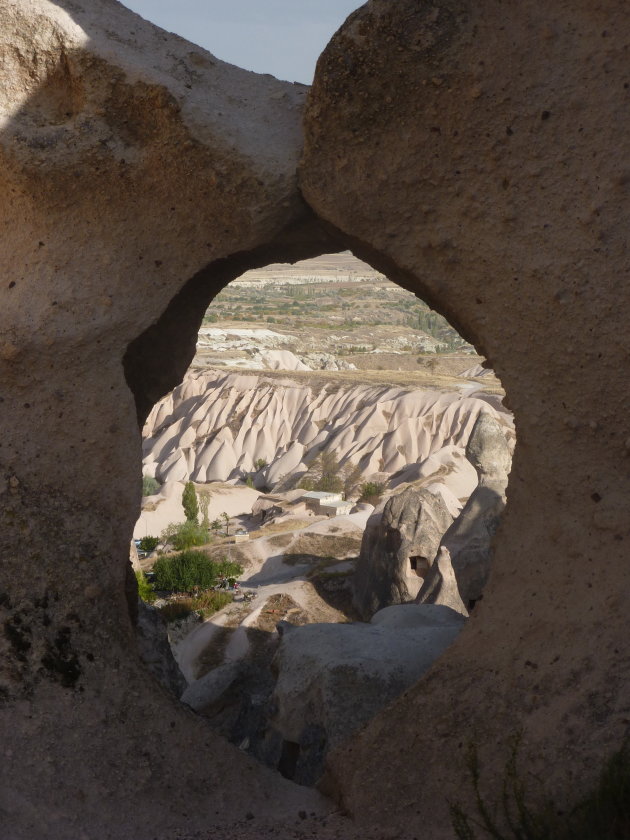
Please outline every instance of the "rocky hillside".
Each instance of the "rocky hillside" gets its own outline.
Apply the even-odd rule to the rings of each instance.
[[[321,451],[333,451],[342,465],[349,463],[359,467],[364,477],[394,477],[399,481],[422,478],[422,464],[431,458],[428,467],[458,474],[457,465],[479,412],[486,411],[508,423],[508,416],[479,396],[467,396],[460,391],[444,391],[358,382],[308,376],[303,378],[190,370],[182,384],[153,408],[144,431],[144,474],[153,475],[161,482],[192,479],[198,483],[242,479],[253,473],[257,485],[271,487],[305,472],[310,461]]]

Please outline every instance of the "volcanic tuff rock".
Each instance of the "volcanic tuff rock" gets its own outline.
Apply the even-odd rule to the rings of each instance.
[[[437,555],[432,564],[429,572],[416,599],[416,604],[426,606],[430,605],[445,606],[467,617],[468,611],[461,597],[457,579],[454,571],[449,550],[445,545],[440,545]]]
[[[0,638],[2,836],[51,840],[101,832],[119,838],[155,836],[179,824],[206,830],[219,820],[216,808],[240,809],[245,793],[252,812],[320,810],[319,796],[284,784],[221,741],[156,685],[137,653],[132,622],[137,602],[132,586],[126,590],[130,538],[140,501],[141,454],[139,424],[156,400],[179,382],[194,353],[198,326],[212,294],[245,269],[283,258],[305,257],[332,248],[312,223],[297,190],[295,169],[301,143],[301,109],[306,89],[230,67],[198,47],[154,27],[113,0],[1,0],[0,5],[0,251],[3,260],[0,293],[0,534],[0,621],[5,629]]]
[[[474,735],[488,779],[501,780],[515,731],[522,731],[519,771],[543,777],[556,804],[566,811],[595,783],[602,762],[627,735],[630,665],[625,657],[630,599],[628,545],[630,400],[618,374],[628,366],[627,220],[630,215],[627,50],[630,8],[617,0],[524,0],[509,7],[497,0],[370,0],[342,28],[320,60],[308,109],[301,187],[303,195],[338,240],[440,309],[491,363],[505,387],[519,432],[506,513],[495,542],[495,570],[484,597],[461,636],[423,679],[331,758],[328,788],[361,823],[360,836],[402,833],[452,838],[447,801],[466,796],[468,773],[460,745]],[[0,206],[3,283],[0,289],[2,617],[3,830],[15,838],[80,836],[105,827],[111,837],[182,835],[181,826],[220,835],[261,837],[260,825],[232,830],[245,795],[254,815],[276,812],[275,832],[289,834],[298,809],[319,810],[322,801],[250,763],[162,694],[136,658],[124,588],[128,543],[139,505],[140,439],[136,421],[181,378],[194,350],[196,331],[209,296],[247,265],[334,250],[306,221],[294,177],[303,89],[227,67],[198,48],[148,25],[113,0],[3,0],[0,4]],[[489,783],[484,791],[501,798],[501,785]]]
[[[448,445],[463,449],[480,411],[500,416],[481,399],[449,393],[357,384],[352,387],[317,386],[285,379],[267,379],[263,376],[190,370],[182,384],[153,408],[144,429],[144,473],[163,481],[188,480],[202,482],[244,477],[261,458],[269,464],[259,478],[271,487],[287,475],[307,471],[305,461],[326,448],[334,451],[339,461],[359,465],[365,476],[378,472],[393,473],[432,456]],[[449,454],[448,462],[454,460],[454,453]]]
[[[527,0],[507,6],[499,0],[370,0],[349,18],[320,58],[306,113],[306,138],[300,178],[304,196],[324,220],[352,243],[353,252],[434,305],[489,362],[505,389],[518,434],[506,511],[494,545],[494,571],[483,598],[461,636],[425,678],[332,758],[330,787],[363,824],[439,840],[453,837],[447,801],[465,798],[471,787],[461,744],[474,739],[488,780],[502,779],[515,732],[522,732],[519,772],[545,778],[545,794],[566,811],[595,783],[603,760],[624,741],[630,697],[630,661],[617,653],[626,649],[630,594],[628,553],[630,494],[630,398],[618,375],[630,363],[630,347],[621,338],[630,317],[630,290],[625,282],[630,210],[630,123],[627,48],[630,37],[630,6],[617,0]],[[501,796],[501,784],[488,783],[483,790],[489,802]],[[440,709],[439,730],[427,724]]]
[[[169,642],[166,626],[158,611],[153,607],[138,599],[138,620],[136,630],[136,638],[140,657],[159,682],[176,697],[179,697],[188,685],[173,656]]]
[[[451,611],[436,614],[433,607],[420,607],[411,605],[408,620],[401,623],[394,620],[381,624],[314,624],[285,628],[272,666],[278,676],[271,703],[270,727],[281,735],[285,743],[294,746],[285,757],[284,773],[302,784],[312,784],[320,775],[324,756],[328,750],[349,739],[384,706],[416,681],[457,637],[463,625],[462,617]]]
[[[488,414],[480,414],[477,419],[466,447],[466,457],[477,471],[479,482],[461,512],[442,537],[441,544],[448,552],[448,560],[444,558],[444,569],[437,565],[432,566],[417,597],[418,603],[444,603],[433,598],[445,598],[446,574],[449,578],[454,573],[462,602],[469,608],[481,597],[491,569],[491,544],[505,506],[511,459],[508,443],[500,425]]]
[[[418,593],[436,553],[442,536],[453,520],[440,495],[421,489],[417,490],[411,487],[387,500],[381,515],[375,512],[369,520],[362,539],[361,551],[353,581],[353,603],[363,617],[368,620],[376,611],[388,606],[412,601]]]

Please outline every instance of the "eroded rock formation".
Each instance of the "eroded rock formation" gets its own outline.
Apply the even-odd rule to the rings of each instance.
[[[487,413],[478,416],[466,448],[466,458],[476,469],[479,481],[459,515],[444,534],[440,544],[448,553],[448,559],[444,559],[444,568],[432,564],[417,598],[419,603],[438,603],[433,598],[444,597],[444,589],[452,572],[455,576],[460,596],[465,606],[470,608],[481,598],[491,569],[492,556],[491,545],[505,507],[511,457],[507,440],[499,424]]]
[[[462,616],[445,607],[409,605],[398,606],[399,616],[387,615],[380,624],[378,619],[372,624],[312,624],[301,627],[287,627],[283,633],[278,651],[272,665],[278,677],[271,700],[270,729],[281,734],[285,749],[281,755],[281,768],[286,775],[303,784],[313,784],[321,774],[323,758],[330,749],[352,738],[377,712],[415,682],[457,637],[464,623]]]
[[[412,601],[418,594],[435,556],[442,537],[453,520],[440,495],[427,490],[411,488],[393,496],[386,502],[384,508],[369,519],[363,537],[361,551],[353,581],[353,603],[364,619],[369,619],[376,611],[388,606]]]
[[[341,464],[358,465],[366,478],[377,472],[392,474],[436,456],[435,471],[440,469],[439,452],[444,449],[445,461],[442,472],[452,475],[456,497],[469,495],[474,486],[474,472],[457,466],[479,414],[488,411],[496,418],[500,415],[479,398],[429,390],[363,385],[339,387],[292,381],[289,374],[281,380],[260,376],[212,371],[190,371],[179,386],[154,407],[145,424],[143,470],[161,481],[189,480],[200,482],[245,478],[260,458],[268,465],[256,479],[271,488],[285,478],[307,472],[307,463],[321,450],[332,450]]]
[[[64,838],[104,831],[117,838],[156,836],[181,826],[206,830],[219,820],[217,808],[237,814],[245,795],[252,813],[319,811],[318,795],[289,787],[224,743],[159,687],[141,662],[134,639],[135,585],[129,575],[129,540],[140,502],[140,432],[138,424],[155,400],[177,384],[193,356],[198,327],[211,295],[245,268],[326,251],[297,191],[295,170],[301,144],[300,120],[305,89],[230,67],[199,48],[154,27],[112,0],[88,3],[6,0],[0,4],[0,248],[2,255],[0,322],[0,516],[2,585],[0,589],[0,727],[3,743],[1,778],[3,835],[10,838]]]
[[[627,219],[630,214],[627,45],[630,32],[630,9],[617,1],[526,0],[507,9],[499,0],[436,0],[372,0],[349,18],[321,57],[309,101],[301,184],[306,199],[327,222],[351,241],[357,254],[437,307],[490,364],[500,378],[515,418],[518,441],[511,474],[507,509],[494,546],[494,574],[466,629],[429,674],[331,761],[330,787],[362,822],[396,825],[406,834],[442,839],[452,836],[446,800],[467,795],[464,743],[474,739],[491,794],[498,796],[513,733],[523,731],[519,765],[523,773],[540,772],[556,805],[566,807],[597,778],[602,759],[616,749],[627,732],[630,668],[618,652],[625,649],[630,611],[628,425],[630,402],[617,374],[628,362],[629,349],[622,342],[630,299],[620,280],[627,268]],[[421,725],[441,709],[437,726]]]
[[[519,433],[506,514],[495,544],[495,573],[470,623],[430,673],[331,759],[327,787],[367,829],[451,838],[447,800],[466,796],[464,744],[473,733],[488,778],[500,780],[515,730],[523,732],[520,766],[545,778],[557,806],[564,808],[595,781],[602,761],[626,736],[630,673],[625,651],[630,600],[628,544],[630,401],[618,374],[628,364],[627,220],[630,213],[627,48],[630,11],[616,0],[525,0],[509,8],[499,0],[370,0],[338,33],[320,61],[308,109],[301,193],[339,241],[438,308],[490,362],[507,390]],[[147,676],[135,651],[125,586],[129,539],[139,503],[140,440],[137,422],[181,377],[192,355],[201,314],[213,292],[246,267],[334,249],[310,225],[295,184],[303,89],[228,67],[202,51],[141,21],[114,1],[6,0],[0,6],[0,156],[3,280],[0,292],[2,623],[3,830],[13,838],[80,836],[106,824],[112,837],[144,837],[212,827],[214,837],[246,798],[252,814],[274,812],[279,820],[321,809],[321,800],[253,765],[166,697]]]

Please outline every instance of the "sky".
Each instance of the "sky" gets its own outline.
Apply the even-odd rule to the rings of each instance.
[[[269,73],[284,80],[311,84],[317,59],[332,36],[349,14],[362,4],[362,0],[123,0],[125,5],[148,20],[205,48],[222,60],[259,73]]]

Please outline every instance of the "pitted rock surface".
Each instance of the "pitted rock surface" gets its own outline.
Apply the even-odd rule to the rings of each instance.
[[[596,779],[603,759],[617,749],[627,731],[630,667],[618,652],[625,649],[630,608],[629,524],[630,482],[627,467],[630,399],[617,374],[627,365],[629,350],[621,340],[630,312],[630,299],[621,279],[627,268],[627,219],[630,214],[627,45],[630,32],[630,8],[617,2],[526,0],[507,9],[499,0],[371,0],[349,18],[320,58],[306,113],[306,144],[300,172],[303,195],[319,215],[351,242],[356,254],[439,309],[484,356],[500,378],[515,418],[517,440],[505,514],[495,540],[493,572],[483,598],[458,640],[423,679],[332,759],[329,786],[363,825],[385,823],[384,814],[407,836],[453,837],[446,801],[465,798],[469,787],[464,745],[473,739],[488,780],[502,779],[515,732],[523,732],[519,763],[522,773],[538,772],[555,804],[569,807]],[[486,786],[500,796],[501,783]]]
[[[247,760],[159,689],[136,656],[130,616],[134,587],[126,589],[129,541],[140,500],[140,420],[184,375],[205,306],[219,288],[248,267],[335,250],[304,208],[295,180],[304,89],[228,67],[201,50],[142,21],[113,0],[4,0],[0,5],[0,236],[3,265],[0,309],[1,679],[3,754],[0,785],[4,833],[11,838],[109,837],[260,836],[272,820],[276,836],[352,836],[348,821],[313,824],[331,805]],[[301,192],[335,239],[443,312],[491,363],[506,388],[519,432],[505,517],[495,543],[495,568],[484,598],[456,642],[423,679],[332,758],[326,787],[360,823],[359,835],[452,838],[447,800],[466,797],[465,743],[473,737],[496,796],[514,733],[522,731],[521,767],[546,779],[558,807],[571,806],[627,732],[630,669],[624,656],[630,600],[628,468],[630,400],[618,373],[628,365],[627,220],[630,215],[627,47],[630,9],[616,0],[525,0],[509,8],[499,0],[369,0],[338,33],[320,61],[308,108]],[[250,829],[240,817],[245,798],[254,818]]]
[[[0,289],[0,568],[0,683],[3,754],[0,783],[3,838],[141,838],[167,835],[171,829],[205,830],[239,812],[246,797],[251,813],[293,817],[300,809],[321,814],[330,808],[316,792],[299,789],[261,768],[208,730],[200,720],[159,687],[138,656],[132,624],[136,613],[135,580],[129,573],[129,542],[140,504],[140,422],[155,401],[179,382],[193,355],[199,322],[212,295],[246,268],[327,250],[296,189],[296,164],[301,148],[301,112],[306,89],[228,66],[201,49],[154,27],[112,0],[90,2],[6,0],[0,4],[0,238],[3,268]]]
[[[478,416],[466,448],[466,457],[477,471],[478,483],[459,515],[442,536],[440,547],[443,557],[442,563],[433,562],[417,596],[418,603],[444,603],[454,599],[454,605],[461,599],[462,607],[472,607],[482,596],[492,567],[492,542],[505,507],[511,457],[507,440],[500,425],[491,415],[485,413]]]

